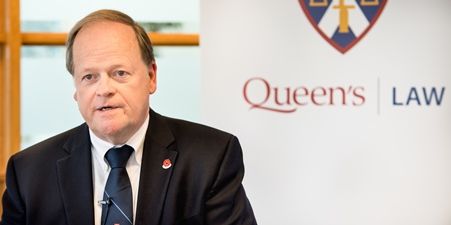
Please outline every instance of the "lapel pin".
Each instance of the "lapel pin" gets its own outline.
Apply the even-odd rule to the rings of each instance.
[[[166,159],[163,161],[162,168],[165,169],[169,169],[172,165],[171,160],[170,159]]]

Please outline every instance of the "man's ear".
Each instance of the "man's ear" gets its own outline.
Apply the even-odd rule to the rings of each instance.
[[[148,88],[149,94],[151,94],[155,93],[157,85],[157,66],[154,60],[152,63],[150,63],[148,70],[149,71],[148,74],[150,79],[149,81]]]
[[[75,91],[73,95],[74,100],[77,101],[78,101],[77,96],[77,92]]]

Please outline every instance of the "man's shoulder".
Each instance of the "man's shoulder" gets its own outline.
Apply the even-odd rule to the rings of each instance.
[[[77,135],[78,136],[83,133],[84,130],[87,130],[87,126],[84,122],[83,124],[63,132],[55,135],[35,144],[20,151],[14,154],[13,158],[17,159],[26,158],[32,158],[37,159],[43,157],[47,157],[50,155],[61,151],[66,143],[71,139],[77,139]]]
[[[180,119],[165,117],[161,117],[159,120],[159,125],[163,125],[163,130],[166,130],[165,125],[173,137],[173,141],[169,148],[170,150],[172,148],[178,152],[178,166],[184,168],[188,166],[190,171],[195,171],[199,174],[202,174],[208,171],[212,172],[211,168],[219,168],[223,161],[224,157],[231,156],[236,159],[237,165],[242,161],[241,157],[242,151],[237,137],[230,133],[213,127],[201,124]],[[150,137],[156,141],[161,136],[157,135],[152,137],[152,127]],[[158,130],[158,126],[154,128]]]
[[[197,137],[194,140],[201,138],[207,140],[216,140],[214,141],[222,140],[226,141],[235,136],[230,133],[211,126],[181,119],[162,116],[168,125],[170,129],[177,138],[189,138],[192,140],[193,137]]]

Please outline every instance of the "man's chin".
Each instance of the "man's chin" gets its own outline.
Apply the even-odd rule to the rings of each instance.
[[[111,125],[107,126],[106,127],[104,123],[103,126],[92,129],[96,135],[97,136],[102,139],[108,142],[115,144],[123,144],[126,140],[127,137],[124,137],[124,136],[126,132],[123,132],[125,128],[121,126],[115,125]]]

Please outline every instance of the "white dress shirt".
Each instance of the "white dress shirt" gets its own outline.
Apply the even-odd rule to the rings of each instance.
[[[94,213],[95,225],[101,225],[102,206],[97,202],[103,199],[104,189],[111,169],[104,157],[108,150],[113,147],[119,147],[121,146],[116,146],[97,137],[90,128],[89,132],[92,145],[91,149],[92,151],[92,169],[93,177],[94,203]],[[133,199],[133,223],[135,222],[136,216],[136,210],[138,194],[140,172],[144,141],[149,122],[149,114],[144,122],[138,130],[125,144],[129,145],[134,148],[134,152],[131,155],[127,163],[126,168],[131,183]]]

